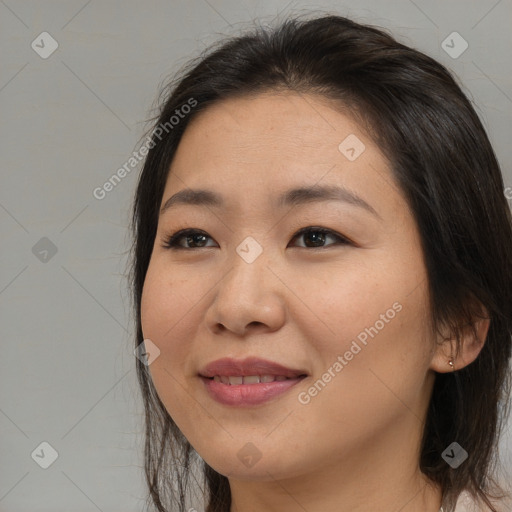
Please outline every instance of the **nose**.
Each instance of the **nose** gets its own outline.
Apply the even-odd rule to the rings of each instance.
[[[230,268],[215,288],[214,295],[205,317],[208,329],[215,334],[229,331],[239,336],[246,336],[250,331],[259,332],[271,332],[277,330],[283,325],[286,315],[284,296],[285,285],[276,275],[276,270],[268,268],[270,262],[264,251],[256,260],[249,263],[236,253],[229,260]]]

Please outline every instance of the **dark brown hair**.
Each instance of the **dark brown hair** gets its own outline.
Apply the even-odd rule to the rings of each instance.
[[[422,472],[442,487],[445,512],[452,511],[458,496],[464,489],[496,511],[490,500],[504,493],[496,481],[497,443],[508,414],[512,321],[512,221],[499,164],[477,113],[449,71],[430,57],[395,40],[388,32],[337,15],[323,15],[310,19],[289,18],[274,28],[257,27],[241,36],[226,38],[191,62],[163,89],[146,160],[136,190],[132,219],[133,243],[130,273],[136,329],[136,347],[143,341],[140,317],[141,295],[156,233],[160,205],[170,165],[187,124],[200,112],[223,99],[274,91],[319,94],[352,113],[366,129],[391,163],[393,175],[413,214],[419,230],[429,281],[429,293],[433,333],[447,324],[459,343],[462,330],[470,328],[483,310],[490,319],[490,327],[484,347],[475,361],[459,371],[437,374],[425,424],[419,463]],[[229,512],[231,500],[228,480],[200,459],[165,409],[156,392],[146,365],[137,360],[137,373],[146,410],[145,469],[149,492],[149,499],[159,512],[185,511],[186,496],[194,463],[202,470],[204,496],[208,512]],[[452,469],[440,455],[454,440],[468,452],[469,457],[458,469]],[[179,122],[168,122],[179,110]]]

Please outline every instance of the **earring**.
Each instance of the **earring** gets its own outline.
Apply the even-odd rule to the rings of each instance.
[[[454,364],[451,358],[449,361],[450,368],[451,366],[452,371],[455,371]]]

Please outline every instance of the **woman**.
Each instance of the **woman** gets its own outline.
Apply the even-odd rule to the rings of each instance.
[[[262,29],[224,41],[191,64],[166,90],[137,188],[134,205],[132,279],[138,348],[147,354],[137,367],[146,413],[145,469],[152,503],[158,511],[186,510],[195,467],[203,474],[204,507],[208,512],[287,511],[353,511],[452,512],[462,491],[468,493],[486,510],[498,511],[500,490],[493,473],[498,437],[506,418],[509,392],[512,319],[512,222],[499,165],[477,114],[446,68],[427,56],[401,44],[381,30],[331,15],[308,20],[290,19],[274,29]]]

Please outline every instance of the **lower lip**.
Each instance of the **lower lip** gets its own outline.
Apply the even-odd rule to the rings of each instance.
[[[207,390],[212,398],[223,405],[236,406],[250,406],[264,403],[275,397],[284,393],[303,380],[306,377],[302,377],[280,381],[276,381],[268,383],[233,385],[226,384],[201,376]]]

